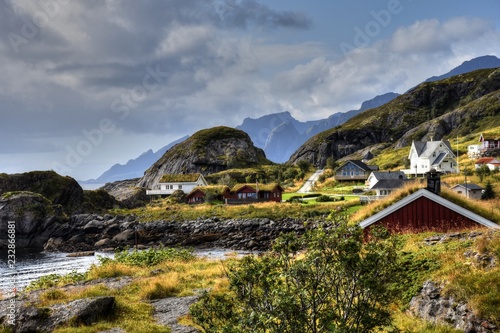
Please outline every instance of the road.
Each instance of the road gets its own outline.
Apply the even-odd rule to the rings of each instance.
[[[310,193],[315,183],[318,180],[319,176],[325,171],[322,169],[318,169],[317,171],[312,174],[310,178],[304,182],[303,186],[296,192],[299,193]]]

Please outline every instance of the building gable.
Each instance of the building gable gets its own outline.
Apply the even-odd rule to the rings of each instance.
[[[359,223],[360,227],[364,229],[369,227],[375,224],[384,226],[392,232],[411,232],[432,231],[445,232],[476,227],[478,225],[490,228],[500,229],[499,225],[457,205],[425,189],[421,189]]]

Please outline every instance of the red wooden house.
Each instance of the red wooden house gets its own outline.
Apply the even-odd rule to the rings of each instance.
[[[212,186],[199,186],[194,188],[186,197],[186,199],[189,204],[193,204],[206,202],[207,199],[211,200],[215,200],[224,201],[225,199],[232,198],[232,195],[229,187],[220,185],[214,185]]]
[[[425,232],[425,231],[446,232],[483,227],[495,229],[500,229],[499,225],[462,207],[457,205],[426,189],[421,189],[359,223],[363,229],[367,229],[375,225],[380,225],[385,227],[392,233]]]
[[[270,201],[281,202],[283,189],[279,184],[275,183],[271,184],[237,184],[231,189],[232,195],[232,200],[226,200],[226,203],[238,203],[254,201],[257,202]]]

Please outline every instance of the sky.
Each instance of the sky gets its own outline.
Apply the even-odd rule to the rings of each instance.
[[[500,0],[464,1],[440,0],[318,0],[314,1],[276,0],[0,0],[0,173],[15,173],[33,170],[52,170],[79,180],[96,178],[116,163],[122,164],[150,149],[154,151],[187,134],[214,126],[238,126],[247,117],[255,118],[271,113],[287,111],[300,121],[323,119],[334,113],[358,109],[363,101],[388,92],[402,93],[431,76],[443,74],[467,60],[484,55],[500,55]]]

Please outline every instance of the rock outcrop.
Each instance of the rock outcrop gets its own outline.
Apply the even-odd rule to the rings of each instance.
[[[139,187],[137,185],[141,178],[134,178],[136,179],[123,180],[105,184],[101,189],[105,191],[115,199],[121,207],[129,208],[133,208],[137,207],[142,206],[149,202],[150,198],[146,194],[145,188]]]
[[[52,204],[61,205],[67,214],[71,214],[80,210],[84,200],[83,190],[76,180],[70,177],[60,175],[53,171],[33,171],[31,172],[16,174],[0,174],[0,195],[8,192],[27,191],[40,194],[49,200]]]
[[[176,145],[170,149],[155,163],[148,169],[138,183],[137,186],[148,188],[157,183],[163,174],[201,173],[205,175],[225,170],[231,168],[240,168],[273,163],[265,158],[265,154],[263,150],[254,146],[249,136],[243,131],[227,127],[221,126],[199,131],[186,140]]]
[[[0,249],[6,249],[8,245],[9,224],[15,224],[15,238],[16,248],[41,248],[51,237],[58,236],[63,236],[68,234],[69,229],[65,223],[65,219],[60,208],[53,206],[51,202],[39,194],[30,192],[17,192],[7,196],[4,195],[0,201]]]
[[[9,318],[7,314],[0,318],[0,323],[3,322],[7,327],[11,326],[14,333],[51,332],[56,328],[64,324],[68,324],[76,326],[84,325],[89,326],[103,318],[109,317],[114,313],[115,303],[115,298],[111,296],[105,296],[103,297],[96,297],[79,299],[63,304],[58,304],[48,307],[37,307],[25,302],[18,308],[15,318],[15,326],[9,325]]]
[[[419,295],[413,297],[410,303],[410,311],[415,315],[425,320],[444,325],[448,325],[468,333],[489,333],[498,332],[496,326],[489,322],[481,319],[476,316],[466,303],[457,301],[451,296],[446,296],[442,294],[442,288],[437,284],[431,281],[426,281]]]

